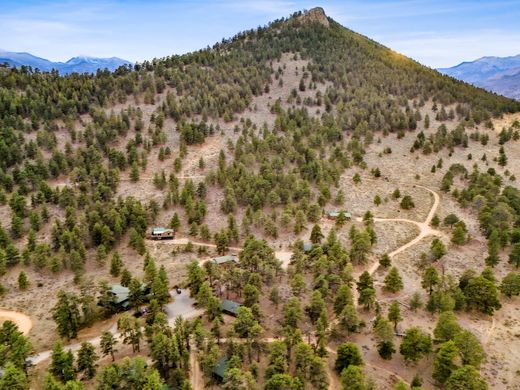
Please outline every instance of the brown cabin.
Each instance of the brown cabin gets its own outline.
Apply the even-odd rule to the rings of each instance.
[[[161,227],[154,227],[148,235],[148,238],[153,240],[172,239],[175,237],[175,231],[172,229],[165,228]]]

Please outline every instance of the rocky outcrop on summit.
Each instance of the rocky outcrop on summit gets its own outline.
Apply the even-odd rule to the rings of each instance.
[[[320,7],[316,7],[303,13],[299,18],[301,22],[308,23],[318,23],[323,25],[328,28],[330,25],[330,23],[325,13],[324,9]]]

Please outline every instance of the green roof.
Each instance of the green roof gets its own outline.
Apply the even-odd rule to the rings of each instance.
[[[213,374],[223,379],[228,365],[229,360],[227,356],[223,356],[217,363],[217,364],[212,371]]]
[[[236,302],[229,300],[223,300],[221,304],[221,307],[223,311],[234,314],[236,315],[238,310],[242,305]]]
[[[118,284],[116,284],[111,286],[110,292],[115,296],[114,303],[119,304],[120,304],[128,300],[129,294],[129,290],[128,288]]]

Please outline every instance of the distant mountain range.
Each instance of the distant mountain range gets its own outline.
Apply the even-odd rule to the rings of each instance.
[[[66,62],[53,62],[33,55],[28,53],[22,52],[21,53],[4,51],[0,49],[0,64],[6,63],[10,66],[15,67],[19,67],[23,65],[30,66],[34,69],[38,69],[41,71],[49,71],[56,69],[62,75],[73,73],[94,73],[99,69],[106,69],[113,71],[122,65],[133,64],[126,60],[115,57],[107,58],[100,58],[84,56],[73,57]]]
[[[514,98],[520,100],[520,55],[508,57],[483,57],[472,62],[464,62],[456,66],[449,68],[441,68],[437,70],[442,73],[508,97]]]

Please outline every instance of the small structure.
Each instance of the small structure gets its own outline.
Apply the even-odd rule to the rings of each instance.
[[[172,229],[170,229],[162,227],[153,227],[148,237],[149,239],[156,240],[169,239],[173,239],[175,236],[175,231]]]
[[[306,253],[310,252],[312,250],[313,246],[313,244],[309,242],[305,242],[303,245],[303,251]]]
[[[237,315],[238,310],[242,305],[234,301],[230,300],[223,300],[221,304],[221,306],[223,313],[236,317]]]
[[[212,373],[216,380],[220,382],[222,382],[224,379],[225,372],[227,368],[229,361],[228,357],[226,355],[219,359],[219,360],[214,368],[213,367]]]
[[[111,300],[100,300],[97,304],[101,306],[111,310],[113,312],[119,312],[128,310],[130,307],[129,297],[130,293],[130,289],[119,284],[114,284],[107,292],[108,296],[111,297]],[[150,289],[144,282],[141,286],[144,295],[147,296],[150,290]]]
[[[327,213],[327,218],[331,220],[336,220],[339,216],[342,212],[343,213],[347,220],[351,220],[352,216],[351,213],[344,211],[331,211]]]
[[[212,262],[219,266],[233,266],[238,264],[239,262],[238,257],[235,255],[224,255],[226,256],[221,256],[213,258]]]

